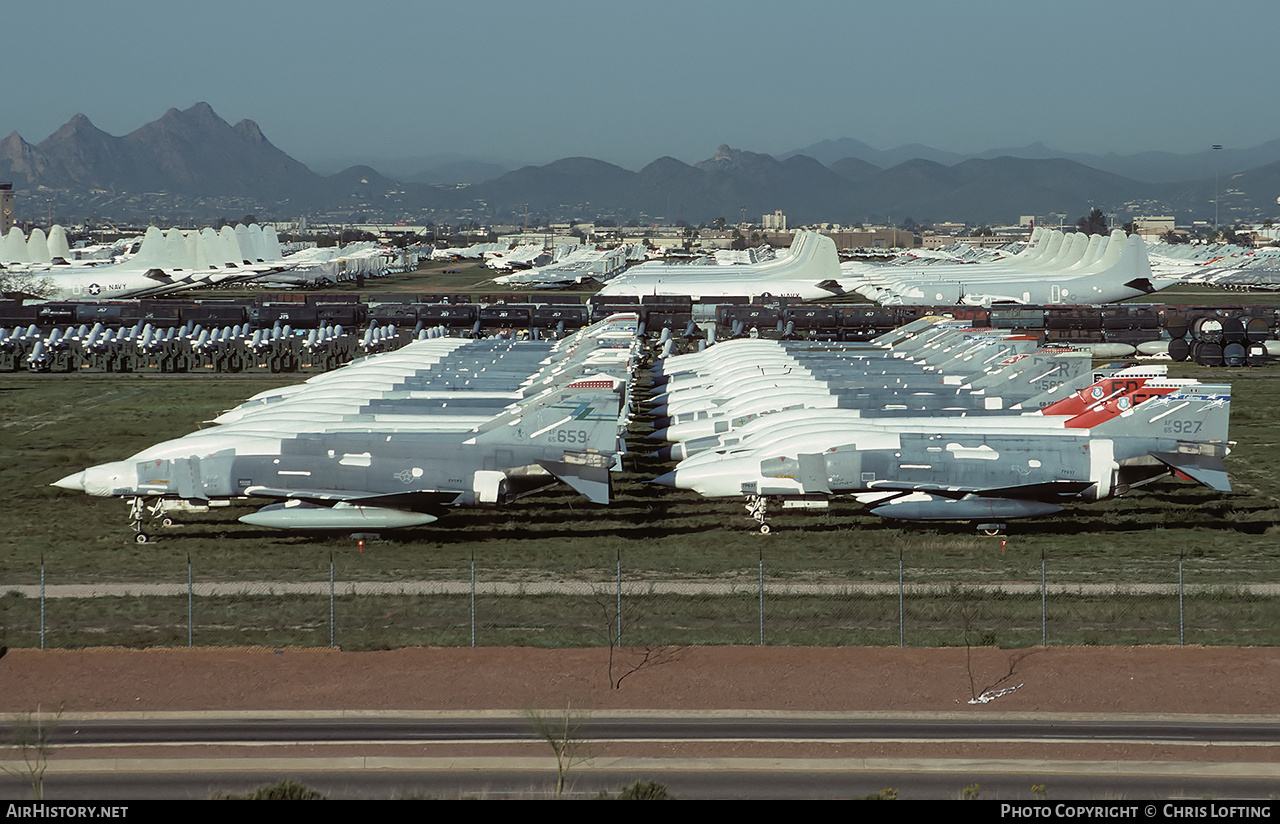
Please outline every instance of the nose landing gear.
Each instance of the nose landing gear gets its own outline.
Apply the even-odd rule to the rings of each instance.
[[[167,517],[161,517],[163,510],[162,499],[158,497],[151,498],[135,497],[130,500],[130,526],[134,533],[134,542],[138,544],[145,544],[150,542],[153,536],[144,529],[144,521],[158,522],[163,526],[172,526],[172,519]]]
[[[762,496],[754,495],[748,497],[745,507],[747,511],[755,521],[759,524],[758,531],[762,534],[770,534],[772,528],[766,521],[768,505],[768,499]]]

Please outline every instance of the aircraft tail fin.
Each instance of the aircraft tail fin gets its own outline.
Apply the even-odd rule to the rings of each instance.
[[[1098,437],[1131,436],[1171,439],[1190,443],[1227,445],[1229,437],[1229,423],[1231,386],[1222,384],[1195,384],[1178,387],[1174,391],[1132,406],[1119,414],[1092,427],[1090,432]]]
[[[1124,237],[1122,230],[1116,230],[1120,236],[1113,233],[1109,246],[1119,246],[1121,251],[1117,260],[1107,273],[1116,286],[1123,286],[1147,295],[1158,290],[1152,282],[1152,272],[1145,242],[1139,235]]]
[[[939,316],[926,316],[875,337],[870,343],[880,346],[892,348],[898,348],[908,341],[916,341],[939,326],[948,319]],[[904,352],[908,347],[903,347]]]
[[[797,232],[788,256],[791,262],[783,277],[787,280],[805,281],[817,284],[828,282],[835,284],[840,293],[844,290],[838,286],[841,276],[839,255],[834,240],[816,232]]]
[[[1089,376],[1097,379],[1069,394],[1058,393],[1056,400],[1039,408],[1043,415],[1078,417],[1108,402],[1136,392],[1152,379],[1163,377],[1165,371],[1162,366],[1148,369],[1121,370],[1100,376],[1095,372]],[[1092,424],[1079,424],[1085,426]]]
[[[972,387],[1014,401],[1019,401],[1039,395],[1072,382],[1084,375],[1090,375],[1091,358],[1088,353],[1081,353],[1050,350],[1038,350],[1029,354],[1013,356],[998,368],[970,382]]]
[[[575,452],[612,454],[616,453],[625,381],[606,375],[596,374],[581,377],[562,387],[549,390],[521,402],[477,428],[468,443],[536,443],[553,450],[561,447]]]
[[[1083,391],[1088,390],[1099,380],[1111,372],[1086,369],[1063,382],[1046,388],[1041,393],[1019,403],[1014,408],[1032,411],[1039,410],[1047,414],[1079,414],[1064,406],[1061,411],[1048,412],[1049,407],[1073,397]],[[1085,355],[1087,364],[1092,362],[1087,353],[1078,353]],[[1079,406],[1080,412],[1087,406],[1082,402]]]

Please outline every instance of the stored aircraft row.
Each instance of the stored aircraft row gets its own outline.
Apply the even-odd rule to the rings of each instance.
[[[774,258],[757,262],[731,265],[676,263],[652,261],[635,266],[608,281],[598,293],[599,297],[667,295],[688,296],[700,301],[724,296],[789,297],[807,301],[830,298],[848,291],[841,284],[840,263],[834,240],[815,232],[796,232],[790,249],[778,251]]]
[[[131,521],[139,543],[149,540],[143,521],[174,509],[257,501],[275,501],[240,520],[254,525],[286,529],[376,530],[428,524],[453,507],[499,506],[562,481],[595,503],[610,502],[610,473],[620,452],[619,433],[627,419],[627,390],[638,316],[617,315],[556,343],[442,338],[418,341],[392,353],[368,357],[295,386],[263,393],[218,417],[211,428],[153,446],[123,460],[92,467],[55,482],[61,488],[132,500]]]
[[[909,521],[965,520],[996,533],[1010,520],[1055,514],[1071,503],[1103,500],[1172,475],[1228,492],[1230,386],[1169,379],[1161,366],[1093,366],[1087,353],[1040,347],[1034,337],[928,317],[862,345],[745,339],[722,342],[697,353],[664,358],[653,367],[653,440],[669,442],[657,455],[679,463],[652,482],[714,498],[742,498],[764,533],[770,506],[825,506],[835,496],[850,496],[876,516]],[[214,426],[63,478],[57,487],[132,500],[131,518],[140,543],[149,539],[143,521],[175,509],[254,501],[268,504],[241,521],[281,529],[378,530],[429,524],[453,507],[500,506],[562,481],[594,503],[607,504],[630,413],[630,377],[637,355],[638,315],[615,315],[558,343],[431,338],[250,399],[212,420]]]
[[[284,260],[274,228],[242,225],[224,226],[219,232],[211,228],[186,232],[175,228],[165,232],[154,226],[147,230],[135,254],[119,262],[71,261],[67,258],[65,237],[58,226],[53,227],[45,254],[27,251],[39,230],[34,230],[20,256],[18,238],[6,237],[7,267],[36,281],[44,280],[49,288],[47,298],[65,301],[157,297],[196,287],[249,281],[294,268],[294,264]]]
[[[987,263],[951,263],[900,258],[890,264],[853,261],[841,264],[833,240],[815,232],[796,232],[791,248],[779,251],[772,259],[754,260],[750,257],[731,265],[649,262],[634,267],[605,283],[599,296],[688,296],[698,301],[730,296],[789,298],[812,302],[854,292],[884,305],[996,305],[1001,304],[1072,305],[1110,303],[1155,292],[1175,281],[1153,276],[1144,240],[1118,230],[1109,235],[1089,235],[1036,228],[1025,250],[1005,258]]]
[[[834,495],[852,495],[874,515],[909,521],[976,521],[983,530],[1002,531],[1006,520],[1056,514],[1069,502],[1102,500],[1175,474],[1221,491],[1231,490],[1223,460],[1228,453],[1230,387],[1167,379],[1160,367],[1090,369],[1078,353],[1029,350],[998,330],[968,330],[962,324],[921,321],[866,346],[792,346],[764,341],[733,341],[694,355],[670,357],[655,371],[663,396],[653,439],[678,442],[658,453],[680,463],[653,482],[711,497],[742,497],[765,533],[768,505],[825,506]]]
[[[1110,303],[1153,293],[1175,282],[1153,276],[1145,242],[1137,235],[1128,236],[1120,229],[1108,235],[1067,234],[1039,227],[1034,229],[1028,246],[1017,254],[994,262],[954,264],[900,260],[890,264],[851,262],[842,265],[842,278],[851,290],[884,305],[921,305],[930,306],[1023,304],[1036,305],[1074,305]]]

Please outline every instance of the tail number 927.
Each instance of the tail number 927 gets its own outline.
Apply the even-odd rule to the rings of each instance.
[[[1165,421],[1165,434],[1172,434],[1192,435],[1198,433],[1203,425],[1203,421],[1191,419],[1170,419]]]

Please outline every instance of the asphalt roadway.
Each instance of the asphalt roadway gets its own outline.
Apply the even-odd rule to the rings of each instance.
[[[901,798],[959,799],[966,789],[983,799],[1034,801],[1045,799],[1276,798],[1280,791],[1280,720],[1274,717],[1013,715],[982,719],[938,714],[632,711],[584,714],[572,729],[568,796],[589,798],[638,781],[659,781],[677,798],[802,799],[863,797],[892,786]],[[337,798],[532,798],[553,796],[556,772],[554,753],[524,713],[496,712],[101,714],[62,719],[51,737],[53,749],[45,778],[46,800],[198,799],[291,778]],[[990,758],[991,746],[1011,752],[1094,745],[1148,748],[1166,753],[1225,746],[1258,754],[1244,761],[1150,760],[1099,761],[1037,757]],[[905,745],[914,750],[942,744],[975,747],[975,757],[808,757],[802,753],[833,744]],[[0,789],[6,799],[31,798],[30,790],[11,749]],[[545,718],[553,730],[564,719]]]

